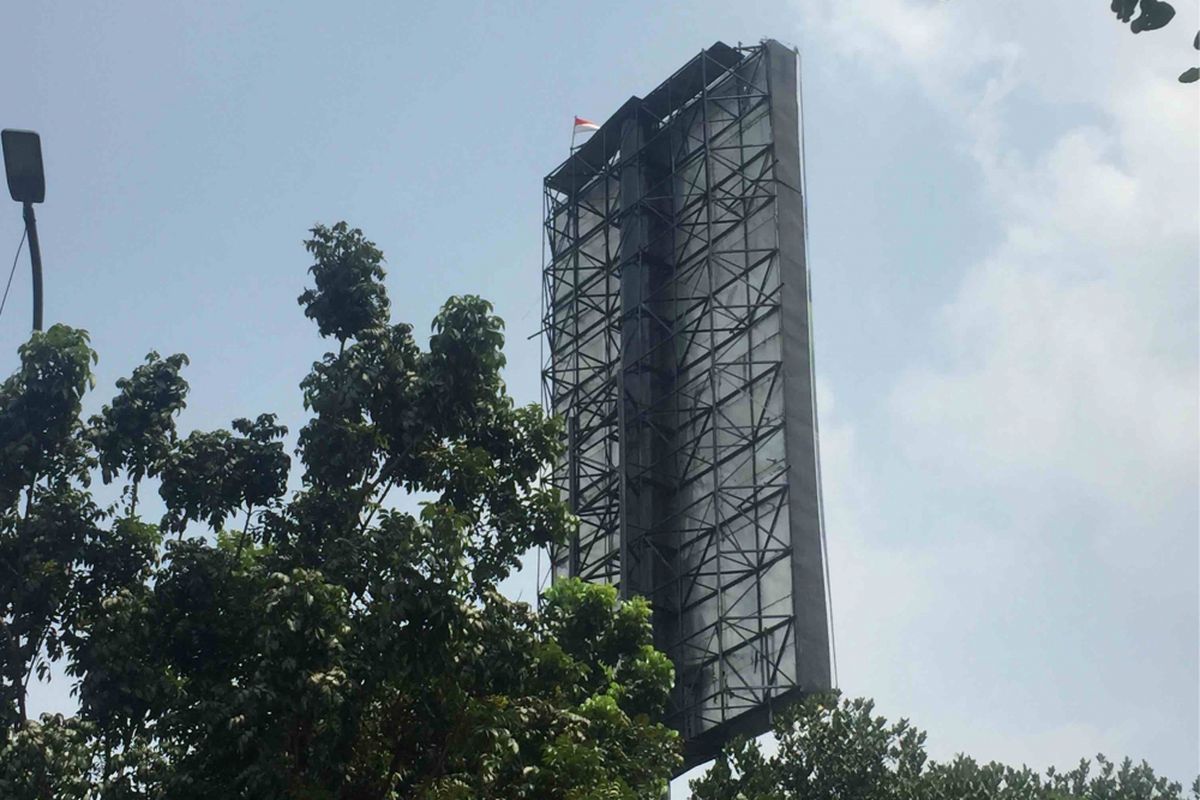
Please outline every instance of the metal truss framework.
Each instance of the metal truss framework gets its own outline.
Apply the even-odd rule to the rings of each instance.
[[[577,538],[550,553],[550,578],[573,577],[619,585],[622,596],[645,595],[653,606],[656,644],[673,659],[677,677],[668,721],[684,734],[690,765],[710,757],[731,734],[760,732],[774,707],[799,693],[830,686],[808,312],[795,106],[795,54],[775,42],[734,49],[717,42],[644,98],[632,98],[544,182],[546,254],[543,277],[543,323],[548,349],[543,371],[544,403],[567,422],[567,449],[551,476],[581,523]]]

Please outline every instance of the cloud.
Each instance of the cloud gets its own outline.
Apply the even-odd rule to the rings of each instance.
[[[1189,104],[1164,101],[1170,79],[1140,77],[1116,90],[1106,111],[1112,122],[1105,128],[1084,125],[1066,131],[1029,165],[1003,149],[1003,142],[978,144],[986,191],[994,199],[1005,233],[995,252],[968,269],[956,295],[942,307],[936,322],[945,346],[940,362],[910,368],[898,384],[891,401],[916,457],[931,462],[947,478],[968,462],[989,479],[1058,479],[1090,492],[1098,502],[1150,514],[1164,497],[1175,499],[1194,491],[1197,467],[1196,260],[1197,256],[1196,123],[1177,112]]]
[[[1005,239],[996,252],[968,271],[955,297],[942,308],[937,323],[946,344],[945,363],[910,369],[892,396],[898,419],[909,428],[911,444],[951,472],[963,461],[1006,474],[1051,471],[1069,475],[1108,497],[1133,502],[1145,498],[1149,483],[1192,481],[1196,460],[1196,367],[1187,347],[1181,347],[1196,309],[1184,299],[1195,284],[1187,251],[1195,252],[1194,235],[1158,218],[1158,205],[1148,197],[1159,190],[1144,177],[1117,168],[1109,153],[1115,148],[1096,130],[1068,132],[1005,198],[1009,208]]]
[[[1136,39],[1101,12],[1090,16],[1070,3],[1021,17],[1011,4],[861,0],[822,4],[805,15],[840,55],[887,82],[915,82],[931,105],[959,124],[961,147],[977,167],[977,189],[991,204],[1000,236],[986,257],[958,265],[963,277],[929,322],[936,346],[901,369],[883,410],[896,453],[856,437],[854,424],[821,401],[822,450],[843,683],[851,691],[913,706],[894,709],[930,728],[935,756],[958,750],[1042,766],[1106,749],[1149,758],[1181,778],[1197,769],[1197,476],[1200,471],[1197,279],[1200,222],[1198,94],[1174,81],[1190,51],[1170,48],[1170,37]],[[921,531],[900,531],[899,517],[919,519],[903,502],[924,507]],[[877,464],[891,458],[902,465],[887,476],[905,485],[887,485]],[[1120,696],[1132,686],[1156,687],[1140,700]],[[1178,18],[1170,30],[1192,33],[1195,20]]]

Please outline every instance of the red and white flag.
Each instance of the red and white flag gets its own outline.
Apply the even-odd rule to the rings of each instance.
[[[596,123],[586,119],[576,116],[574,117],[574,133],[576,135],[593,131],[598,130],[600,126]]]

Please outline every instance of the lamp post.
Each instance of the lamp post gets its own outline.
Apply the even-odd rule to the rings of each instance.
[[[0,132],[8,187],[13,200],[23,204],[23,217],[30,246],[33,286],[33,329],[39,332],[42,328],[43,308],[42,269],[40,248],[33,205],[44,201],[45,183],[40,138],[37,132],[6,129]]]

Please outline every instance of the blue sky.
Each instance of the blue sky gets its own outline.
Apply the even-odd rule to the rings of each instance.
[[[1048,765],[1102,752],[1143,758],[1180,780],[1198,772],[1198,513],[1198,91],[1173,81],[1194,60],[1195,4],[1177,3],[1178,17],[1165,31],[1132,37],[1100,4],[902,0],[644,3],[293,3],[25,4],[6,10],[0,45],[0,125],[40,130],[47,164],[47,203],[38,209],[46,268],[46,319],[88,328],[100,353],[98,404],[149,349],[190,354],[192,393],[183,431],[271,409],[295,429],[303,419],[297,384],[323,345],[296,305],[308,263],[300,245],[309,224],[347,219],[387,253],[394,314],[424,328],[446,295],[471,292],[491,298],[509,325],[509,386],[520,400],[538,399],[537,319],[542,176],[565,156],[573,114],[600,120],[714,40],[754,42],[769,35],[802,49],[817,366],[833,596],[841,687],[929,730],[931,751]],[[10,371],[29,324],[29,279],[23,259],[0,325],[0,370]],[[0,250],[10,259],[20,237],[19,207],[0,213]],[[69,706],[62,680],[36,693],[44,707]],[[528,597],[531,575],[510,582]]]

